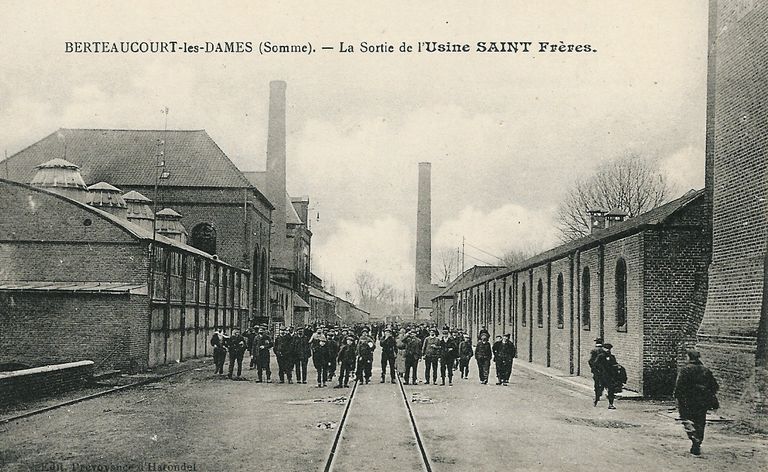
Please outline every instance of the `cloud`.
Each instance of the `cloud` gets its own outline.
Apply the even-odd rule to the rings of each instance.
[[[699,189],[704,187],[705,173],[705,150],[697,146],[690,145],[681,148],[666,157],[661,159],[660,164],[661,170],[668,176],[670,183],[675,189],[677,193],[683,193],[691,189]]]
[[[326,285],[336,284],[337,294],[343,296],[345,291],[349,290],[354,294],[355,286],[354,281],[355,273],[359,270],[367,270],[379,279],[387,282],[401,290],[411,290],[413,284],[414,274],[413,260],[411,248],[413,236],[405,224],[390,215],[382,215],[369,222],[359,222],[343,219],[336,222],[335,228],[327,238],[313,249],[313,271],[325,279]]]
[[[554,246],[558,240],[553,219],[553,210],[549,208],[531,209],[515,204],[506,204],[500,207],[486,211],[470,205],[461,210],[456,217],[445,221],[436,231],[433,243],[433,267],[441,262],[434,257],[444,248],[455,250],[461,245],[463,236],[465,239],[465,269],[474,265],[497,265],[501,262],[493,256],[502,257],[511,250],[542,250]]]

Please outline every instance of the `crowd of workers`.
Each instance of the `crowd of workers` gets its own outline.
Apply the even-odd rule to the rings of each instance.
[[[370,325],[359,324],[352,326],[330,326],[280,327],[275,337],[263,325],[241,332],[235,327],[229,336],[216,329],[211,339],[216,374],[224,374],[224,363],[229,353],[229,378],[242,380],[242,364],[245,352],[251,352],[250,368],[256,370],[257,382],[271,382],[271,354],[276,355],[279,383],[292,383],[295,375],[296,383],[307,384],[307,365],[311,357],[317,374],[317,387],[323,388],[336,377],[338,388],[348,387],[350,379],[366,384],[370,383],[375,354],[377,350],[381,364],[381,383],[385,382],[388,374],[392,384],[398,374],[406,385],[419,383],[418,366],[422,360],[424,365],[424,384],[437,384],[439,371],[442,386],[453,384],[454,371],[458,370],[461,379],[469,379],[471,358],[476,358],[480,384],[488,384],[491,361],[496,363],[497,385],[508,386],[516,349],[508,334],[497,336],[495,342],[491,343],[489,331],[484,327],[479,330],[476,344],[462,329],[445,326],[441,329],[426,324],[405,326],[376,324]]]
[[[242,381],[242,364],[245,352],[250,352],[250,368],[257,371],[257,382],[271,382],[271,352],[277,359],[279,383],[294,383],[294,372],[296,384],[307,384],[307,365],[311,357],[317,374],[317,387],[322,388],[337,378],[336,388],[349,387],[350,379],[366,385],[371,381],[374,355],[378,350],[381,367],[381,383],[385,382],[389,373],[390,382],[395,384],[398,374],[406,386],[419,384],[418,365],[423,360],[424,384],[437,384],[439,371],[442,386],[453,384],[454,371],[458,370],[461,379],[469,379],[471,358],[475,358],[480,384],[488,384],[491,361],[495,362],[497,379],[496,385],[508,386],[517,349],[508,334],[500,335],[491,343],[489,331],[482,326],[475,342],[460,328],[413,325],[358,324],[354,326],[328,326],[280,327],[275,337],[263,325],[242,332],[235,327],[229,336],[216,329],[211,339],[216,374],[224,374],[224,363],[229,353],[228,378]],[[692,443],[690,453],[698,455],[703,441],[707,409],[717,409],[717,383],[709,370],[702,365],[697,351],[688,351],[688,365],[681,367],[676,384],[675,392],[683,425]],[[594,406],[598,405],[604,391],[607,395],[610,409],[615,409],[614,399],[627,381],[626,371],[618,362],[612,351],[613,346],[597,337],[589,361],[594,381]]]

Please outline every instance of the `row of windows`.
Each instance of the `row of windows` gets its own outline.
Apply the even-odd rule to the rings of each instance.
[[[615,305],[615,327],[618,332],[627,332],[627,269],[625,259],[619,258],[616,264],[614,281]],[[589,268],[585,267],[582,272],[581,281],[581,315],[582,329],[586,331],[591,330],[591,276]],[[565,305],[564,298],[564,280],[563,273],[558,273],[556,281],[556,325],[558,329],[564,329],[564,318]],[[537,327],[544,328],[544,290],[543,281],[540,277],[537,282],[536,293],[536,319]],[[473,307],[484,307],[486,302],[484,294],[480,293],[468,298],[469,312],[473,313]],[[528,314],[528,294],[525,281],[521,284],[520,303],[522,313]],[[503,313],[503,293],[500,288],[496,294],[496,300],[490,300],[498,313]],[[486,310],[477,316],[481,325],[488,325],[488,314]],[[507,323],[512,323],[512,310],[507,310]],[[521,326],[527,326],[527,316],[521,316]],[[509,287],[509,300],[511,305],[512,297],[512,288]]]

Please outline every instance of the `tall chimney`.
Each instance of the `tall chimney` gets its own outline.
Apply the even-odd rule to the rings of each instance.
[[[417,220],[416,259],[416,289],[426,286],[431,284],[431,163],[427,162],[421,162],[418,166],[418,197]]]
[[[287,238],[286,231],[286,94],[286,81],[270,81],[269,115],[267,149],[267,197],[276,209],[272,213],[271,252],[272,267],[288,267],[288,261],[286,255]]]

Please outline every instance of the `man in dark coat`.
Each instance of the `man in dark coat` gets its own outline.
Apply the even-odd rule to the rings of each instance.
[[[373,340],[370,336],[370,330],[366,326],[362,331],[361,335],[357,343],[357,365],[356,378],[359,382],[364,380],[367,385],[370,381],[373,358],[373,354],[375,349],[375,344]]]
[[[326,387],[329,358],[329,353],[327,345],[327,338],[323,332],[322,328],[318,328],[317,332],[312,335],[310,344],[312,357],[314,366],[317,372],[317,378],[318,388]]]
[[[350,335],[346,337],[344,344],[339,351],[338,356],[338,363],[340,364],[340,368],[338,380],[338,384],[336,388],[349,387],[349,381],[350,375],[355,368],[356,354],[356,347],[354,337]]]
[[[450,336],[449,330],[446,328],[438,342],[440,349],[440,363],[441,385],[444,386],[447,372],[449,386],[452,385],[452,380],[455,361],[458,355],[458,346],[452,336]]]
[[[603,338],[595,338],[595,347],[590,352],[590,357],[588,363],[593,377],[594,391],[595,397],[593,403],[596,407],[603,390],[603,388],[600,384],[600,376],[597,367],[598,358],[604,354],[603,345]]]
[[[422,350],[422,341],[417,337],[415,332],[412,330],[406,334],[405,345],[405,365],[404,382],[407,386],[409,383],[409,376],[412,380],[411,381],[415,386],[417,383],[417,369]]]
[[[596,393],[595,405],[602,394],[602,389],[606,390],[609,403],[608,409],[616,409],[614,404],[615,394],[621,392],[624,383],[627,379],[621,377],[623,370],[619,365],[611,350],[613,346],[609,343],[603,343],[603,354],[597,357],[596,366],[597,372],[599,379],[600,391]]]
[[[438,362],[442,352],[437,335],[437,330],[433,328],[430,332],[430,336],[424,339],[422,349],[422,356],[425,361],[425,384],[430,384],[430,372],[432,372],[432,378],[433,384],[436,384],[438,367]]]
[[[471,338],[469,334],[464,334],[462,340],[459,345],[459,368],[461,375],[461,379],[468,379],[469,367],[469,363],[474,354]]]
[[[292,377],[292,373],[296,356],[294,348],[294,344],[291,333],[282,327],[280,333],[275,341],[273,349],[277,359],[279,370],[279,382],[283,384],[286,376],[289,384],[293,384]]]
[[[395,384],[395,361],[397,353],[396,345],[397,343],[396,339],[392,336],[392,330],[389,328],[385,328],[383,337],[380,341],[380,345],[382,349],[381,356],[381,367],[382,371],[381,376],[381,383],[385,382],[387,367],[389,364],[391,379],[391,383]]]
[[[229,367],[228,378],[232,379],[235,362],[237,363],[237,379],[241,379],[243,357],[246,349],[246,339],[240,334],[240,330],[237,328],[233,328],[230,337],[225,341],[229,354]]]
[[[499,343],[494,345],[493,351],[497,372],[497,378],[501,385],[507,386],[511,375],[513,360],[516,356],[516,346],[511,342],[509,333],[507,332]]]
[[[677,399],[679,414],[692,445],[690,450],[691,454],[699,455],[701,443],[703,442],[707,410],[719,408],[716,396],[719,386],[711,371],[702,364],[699,352],[692,350],[687,351],[688,363],[679,369],[674,395]]]
[[[491,345],[488,341],[488,336],[483,333],[475,349],[475,356],[478,367],[480,380],[481,384],[487,384],[489,374],[490,364],[492,356],[492,349]]]
[[[295,362],[296,379],[297,383],[301,383],[306,384],[307,374],[307,367],[309,359],[311,356],[311,350],[309,338],[306,334],[306,330],[302,328],[298,328],[292,337],[295,355],[294,363]]]
[[[223,374],[223,368],[226,358],[227,350],[224,343],[226,338],[220,330],[216,328],[211,338],[210,343],[213,348],[213,357],[215,368],[215,374]]]
[[[272,346],[272,341],[269,336],[265,333],[264,329],[260,327],[256,335],[253,339],[253,342],[251,348],[252,357],[256,359],[256,365],[258,378],[258,382],[263,382],[263,372],[266,371],[266,381],[271,383],[270,353],[270,349]]]
[[[337,338],[335,330],[331,329],[326,335],[327,339],[328,361],[328,382],[332,381],[336,373],[336,361],[340,348],[340,342],[344,342]]]

